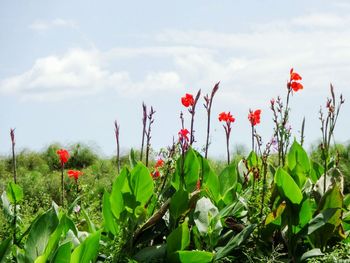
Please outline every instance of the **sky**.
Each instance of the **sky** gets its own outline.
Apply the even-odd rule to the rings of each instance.
[[[223,128],[217,117],[220,112],[229,110],[236,120],[232,127],[230,147],[234,149],[238,145],[250,146],[250,125],[247,117],[249,109],[262,109],[261,123],[256,127],[265,144],[271,139],[273,132],[272,113],[269,107],[270,99],[279,96],[285,99],[290,67],[303,77],[304,89],[294,94],[291,99],[290,123],[293,136],[299,140],[302,118],[306,118],[305,137],[307,147],[316,143],[321,136],[319,116],[320,106],[324,110],[331,82],[338,97],[342,93],[346,101],[340,114],[335,132],[335,140],[340,143],[349,141],[349,131],[350,65],[350,2],[345,0],[325,1],[321,0],[295,1],[259,0],[243,1],[233,0],[211,1],[207,0],[177,1],[52,1],[36,0],[10,1],[0,0],[0,154],[9,154],[11,149],[9,131],[15,127],[17,150],[26,149],[40,151],[52,143],[59,143],[65,146],[79,142],[92,146],[102,156],[111,156],[115,154],[114,120],[120,124],[120,144],[124,153],[131,147],[139,149],[141,144],[142,124],[142,101],[156,110],[151,139],[152,147],[156,150],[171,144],[181,126],[179,115],[183,110],[186,128],[190,126],[190,115],[180,102],[185,93],[195,94],[200,88],[203,95],[210,93],[216,82],[220,81],[220,86],[213,102],[209,156],[219,158],[225,157],[225,136]],[[205,143],[206,129],[206,113],[202,96],[197,106],[195,123],[196,149],[202,149]]]

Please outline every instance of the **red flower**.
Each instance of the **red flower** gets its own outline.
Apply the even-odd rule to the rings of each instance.
[[[252,126],[254,126],[260,123],[260,118],[261,110],[259,109],[255,111],[250,110],[248,115],[248,119],[250,122]]]
[[[68,171],[67,173],[70,178],[74,178],[76,182],[78,180],[79,176],[80,176],[84,173],[78,170],[68,170]]]
[[[181,100],[182,104],[186,107],[193,106],[194,104],[194,100],[193,95],[189,94],[186,93],[184,97],[181,98]]]
[[[234,119],[233,117],[230,113],[230,112],[227,113],[223,112],[221,113],[220,113],[218,118],[220,122],[221,121],[224,121],[228,123],[233,123],[235,121],[235,117]]]
[[[303,89],[303,85],[298,81],[302,80],[302,77],[297,73],[293,71],[293,68],[291,68],[290,73],[290,81],[288,83],[288,87],[293,89],[294,92],[298,92],[296,91]]]
[[[158,168],[163,166],[164,165],[164,161],[162,159],[158,159],[155,165],[155,168]]]
[[[297,73],[292,71],[295,69],[291,68],[290,73],[290,81],[295,81],[302,80],[302,77]]]
[[[151,177],[154,179],[156,179],[160,177],[160,174],[157,168],[152,174],[151,172]]]
[[[57,153],[60,159],[62,167],[65,163],[67,163],[68,160],[70,156],[67,150],[63,149],[58,149],[56,153]]]
[[[181,129],[178,134],[179,136],[179,140],[182,140],[189,141],[188,134],[189,136],[189,131],[186,129]]]
[[[303,89],[303,85],[301,83],[293,81],[292,83],[291,81],[291,88],[296,92],[301,89]]]

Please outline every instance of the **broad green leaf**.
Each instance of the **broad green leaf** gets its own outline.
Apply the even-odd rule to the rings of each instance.
[[[167,240],[167,255],[169,256],[173,253],[179,250],[183,250],[187,248],[189,246],[190,242],[190,232],[188,226],[188,220],[186,217],[186,220],[168,235]]]
[[[302,262],[312,257],[315,257],[324,255],[319,248],[315,248],[313,249],[312,249],[306,252],[301,256],[300,261],[301,262]]]
[[[140,250],[134,257],[135,260],[137,260],[137,262],[155,262],[161,259],[165,258],[166,250],[166,245],[162,244],[162,245],[153,246],[149,247],[146,247]]]
[[[296,204],[300,204],[303,198],[302,194],[300,189],[291,176],[280,167],[279,167],[275,175],[274,181],[277,186],[279,191],[282,196],[288,199],[291,203]]]
[[[330,208],[323,211],[311,220],[309,222],[307,226],[306,225],[307,235],[309,235],[311,234],[323,226],[328,222],[330,218],[334,216],[338,209],[334,208]]]
[[[50,262],[55,263],[70,263],[71,261],[71,250],[72,244],[71,242],[67,242],[67,243],[62,244],[57,250],[52,261]]]
[[[303,188],[307,180],[307,175],[303,168],[300,164],[296,164],[294,168],[291,172],[292,177],[299,187],[300,189],[304,189]]]
[[[233,190],[236,186],[237,182],[237,173],[236,166],[235,164],[231,164],[224,169],[219,176],[220,188],[221,195],[226,205],[227,204],[231,203],[234,199],[234,194]]]
[[[214,258],[214,261],[218,260],[229,255],[232,251],[236,249],[247,240],[250,235],[253,231],[256,226],[256,224],[251,224],[243,229],[240,233],[232,237],[225,246],[220,248],[217,252]]]
[[[207,176],[207,179],[205,183],[204,184],[204,188],[207,189],[208,189],[210,196],[214,199],[215,203],[218,203],[221,198],[220,193],[220,184],[218,176],[212,171],[210,171]]]
[[[308,199],[308,198],[304,200],[301,206],[301,208],[299,214],[299,227],[304,227],[312,218],[313,210],[310,199]]]
[[[100,236],[101,235],[100,231],[96,231],[90,235],[76,248],[74,250],[71,256],[71,262],[87,263],[94,262],[97,256],[99,250],[99,246]]]
[[[13,238],[9,237],[0,244],[0,263],[4,263],[7,262],[7,255],[9,254],[12,244],[12,239]]]
[[[216,173],[214,172],[209,163],[208,160],[199,155],[199,157],[198,158],[201,164],[201,171],[202,175],[199,175],[202,177],[203,175],[203,179],[202,184],[204,189],[209,192],[209,195],[214,199],[215,203],[219,202],[220,198],[220,186],[218,177]]]
[[[179,190],[175,192],[171,199],[169,209],[170,215],[174,220],[174,221],[188,209],[189,196],[188,192],[180,188]]]
[[[144,166],[140,161],[134,168],[131,172],[130,182],[130,186],[133,194],[135,197],[136,201],[140,202],[141,206],[142,205],[146,204],[148,200],[149,200],[153,193],[154,187],[154,183],[149,171],[146,166]]]
[[[259,165],[259,158],[255,152],[256,151],[251,151],[247,158],[247,163],[249,168],[255,167]]]
[[[115,236],[117,234],[118,228],[117,224],[116,223],[115,218],[113,215],[111,208],[110,200],[110,196],[108,192],[106,191],[105,190],[103,197],[103,204],[102,211],[104,223],[104,226],[107,231],[111,233]]]
[[[39,216],[39,218],[35,221],[31,227],[27,240],[24,247],[25,251],[25,258],[31,262],[34,262],[36,258],[43,254],[48,243],[51,235],[55,230],[58,225],[59,221],[56,213],[53,208],[52,208],[45,213]]]
[[[310,177],[313,183],[315,184],[318,180],[324,173],[324,168],[319,163],[312,161],[311,164]]]
[[[175,253],[175,257],[177,257],[178,262],[189,263],[207,263],[212,262],[214,255],[213,253],[205,251],[178,251]]]
[[[9,182],[7,186],[7,191],[6,189],[7,196],[9,200],[11,203],[12,204],[20,202],[23,198],[23,192],[22,188],[18,185],[12,182]]]
[[[196,189],[196,185],[199,178],[200,166],[199,160],[198,159],[193,149],[189,148],[185,155],[184,162],[182,165],[182,156],[179,157],[176,163],[176,169],[172,179],[172,184],[173,186],[177,191],[180,187],[181,177],[184,176],[185,185],[188,192],[191,192]],[[182,169],[183,171],[183,176],[182,173]]]
[[[280,217],[284,211],[286,207],[286,203],[284,200],[275,210],[268,214],[265,220],[265,225],[267,225],[271,223],[277,223],[277,225],[280,225],[281,223],[281,217]],[[278,222],[275,221],[278,220]]]
[[[126,167],[124,167],[121,172],[116,178],[114,182],[112,187],[112,191],[110,197],[110,203],[112,212],[114,216],[118,219],[120,218],[120,215],[125,209],[124,201],[123,196],[123,190],[127,190],[124,192],[130,191],[127,178],[131,175]]]
[[[303,169],[305,173],[310,171],[310,162],[307,154],[300,144],[296,141],[294,141],[288,153],[287,158],[288,162],[288,166],[290,170],[293,170],[298,163]]]
[[[66,234],[69,228],[71,228],[70,223],[71,220],[67,218],[68,217],[64,214],[61,218],[59,224],[55,230],[50,236],[48,243],[43,254],[35,260],[35,263],[44,263],[48,261],[48,259],[52,258],[55,252],[60,240],[61,236]]]
[[[327,191],[320,201],[319,208],[320,210],[324,210],[330,208],[338,208],[338,211],[332,217],[329,221],[329,223],[333,224],[335,227],[341,224],[341,211],[343,204],[343,197],[340,189],[338,185],[335,185],[334,187]]]

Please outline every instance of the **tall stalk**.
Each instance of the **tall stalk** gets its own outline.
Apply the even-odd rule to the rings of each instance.
[[[219,87],[220,82],[217,82],[212,90],[210,97],[209,97],[208,93],[204,98],[205,102],[204,106],[207,112],[207,126],[206,137],[205,154],[205,158],[207,158],[209,145],[210,129],[210,121],[212,104],[214,96],[217,91]]]
[[[320,112],[321,129],[322,135],[322,142],[321,147],[322,155],[324,170],[324,194],[326,191],[326,181],[328,166],[330,143],[332,136],[333,136],[335,127],[340,111],[342,105],[345,101],[341,93],[338,104],[336,104],[336,100],[333,86],[330,83],[331,98],[328,98],[326,106],[328,110],[327,116],[324,117],[321,107]]]
[[[116,120],[115,122],[115,135],[116,139],[117,155],[117,169],[119,175],[120,172],[120,152],[119,135],[120,127],[117,122]]]
[[[196,97],[194,101],[194,104],[189,109],[189,111],[191,115],[191,119],[190,134],[190,145],[192,145],[194,141],[194,121],[195,113],[195,109],[201,93],[201,91],[200,89],[197,93]]]
[[[12,148],[12,156],[13,174],[13,178],[15,185],[17,182],[16,163],[15,148],[15,132],[14,134],[15,129],[10,129],[10,133]],[[16,244],[16,238],[17,220],[17,204],[16,199],[15,197],[14,204],[14,209],[13,228],[13,243]]]
[[[142,104],[143,112],[142,125],[143,123],[142,138],[141,148],[140,155],[140,161],[142,161],[143,155],[144,141],[146,133],[147,116],[147,108],[144,102]]]
[[[150,114],[149,112],[147,119],[148,117],[148,131],[144,134],[146,134],[146,166],[148,167],[149,158],[149,154],[151,143],[150,145],[151,133],[151,125],[152,125],[154,121],[153,116],[155,113],[152,106],[151,107]]]

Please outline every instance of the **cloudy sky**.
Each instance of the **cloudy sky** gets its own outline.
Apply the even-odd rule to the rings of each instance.
[[[95,146],[100,153],[109,156],[115,153],[113,122],[116,118],[121,125],[121,148],[140,147],[142,101],[156,109],[152,140],[155,149],[168,145],[180,128],[179,112],[185,111],[186,126],[189,126],[189,115],[181,104],[179,99],[186,93],[196,93],[200,88],[203,94],[209,93],[216,82],[221,82],[213,107],[210,155],[216,157],[225,156],[224,131],[216,116],[222,111],[230,111],[236,119],[232,129],[231,148],[239,144],[250,145],[250,129],[247,117],[249,108],[262,110],[262,122],[257,128],[266,143],[272,136],[272,115],[269,109],[269,101],[273,97],[286,95],[286,84],[291,66],[303,77],[304,90],[294,94],[291,100],[291,124],[294,136],[298,138],[302,117],[306,118],[306,145],[314,144],[320,136],[318,114],[320,106],[324,106],[331,81],[338,94],[342,93],[347,100],[350,96],[350,2],[345,0],[277,1],[273,0],[237,1],[231,0],[211,1],[207,0],[177,1],[43,1],[10,1],[0,0],[0,154],[10,153],[9,128],[16,128],[17,147],[40,150],[54,141],[66,145],[77,141]],[[336,141],[341,142],[349,141],[349,103],[345,102],[336,130]],[[201,98],[197,111],[195,148],[201,149],[205,142],[205,112]]]

